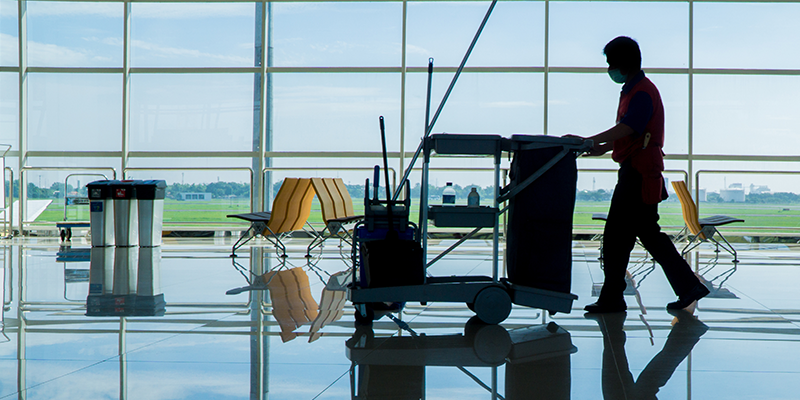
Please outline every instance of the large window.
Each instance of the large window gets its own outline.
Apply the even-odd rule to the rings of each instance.
[[[0,142],[12,145],[7,160],[24,183],[59,182],[84,168],[114,168],[119,176],[154,176],[174,182],[233,179],[257,183],[268,169],[273,179],[296,174],[341,176],[351,184],[362,184],[371,166],[380,163],[379,115],[385,117],[391,168],[402,172],[419,143],[425,122],[428,61],[434,59],[430,112],[434,114],[488,9],[490,1],[336,1],[228,2],[52,1],[0,0]],[[794,46],[800,39],[800,2],[570,1],[523,0],[498,2],[434,127],[434,132],[515,134],[590,135],[613,126],[620,87],[607,77],[603,45],[618,34],[637,38],[642,48],[644,69],[660,90],[666,111],[668,169],[693,181],[699,170],[707,192],[725,188],[724,170],[792,171],[800,169],[800,158],[794,148],[798,119],[794,111],[800,90],[800,59]],[[799,192],[785,176],[771,172],[762,175],[732,174],[730,179]],[[459,186],[491,184],[491,174],[435,171],[439,183],[453,178]],[[613,173],[581,174],[579,189],[611,188]],[[615,164],[608,158],[579,160],[580,169],[615,169]],[[482,160],[443,160],[439,166],[489,167]]]

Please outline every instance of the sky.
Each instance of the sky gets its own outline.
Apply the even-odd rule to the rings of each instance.
[[[285,73],[273,74],[273,150],[278,151],[380,151],[377,116],[386,116],[389,151],[400,149],[401,82],[399,73]],[[131,151],[249,151],[252,145],[253,75],[248,73],[188,74],[133,73],[131,78],[130,143]],[[273,65],[277,67],[399,67],[401,63],[402,4],[398,2],[352,3],[279,3],[273,5]],[[800,76],[694,75],[693,150],[696,154],[794,155],[798,116],[794,110],[800,90]],[[549,65],[555,67],[606,67],[601,47],[614,36],[629,35],[641,43],[644,68],[686,68],[689,64],[689,4],[684,2],[550,2]],[[133,3],[131,33],[131,67],[245,67],[254,66],[254,4]],[[117,150],[121,149],[122,81],[119,73],[89,74],[38,74],[29,75],[29,150]],[[800,3],[704,3],[694,4],[694,68],[800,69],[800,58],[793,49],[800,38]],[[122,3],[32,2],[28,3],[28,49],[30,66],[122,67]],[[530,73],[463,73],[433,131],[457,133],[544,134],[544,74]],[[408,4],[407,66],[422,67],[432,58],[436,67],[457,67],[490,2],[412,2]],[[619,89],[604,73],[575,74],[551,73],[548,80],[548,135],[591,135],[613,125]],[[541,67],[544,63],[544,2],[499,2],[467,65],[505,67]],[[689,149],[689,78],[683,74],[649,74],[660,90],[666,107],[667,154],[685,154]],[[406,80],[405,151],[415,151],[424,126],[426,74],[411,73]],[[17,146],[17,72],[0,73],[0,141]],[[0,0],[0,66],[17,65],[16,1]],[[378,159],[278,159],[273,161],[276,166],[371,166]],[[800,192],[796,179],[746,176],[742,181],[756,180],[779,190]],[[432,85],[432,108],[436,109],[452,77],[452,72],[436,72]],[[613,174],[603,174],[579,181],[580,188],[613,186]],[[249,161],[223,159],[199,160],[202,166],[249,166]],[[32,160],[33,165],[75,165],[90,162],[85,160]],[[442,160],[441,166],[487,166],[484,161]],[[156,159],[131,160],[133,166],[181,165]],[[462,184],[489,184],[491,178],[465,173]],[[583,168],[614,168],[613,162],[580,160]],[[222,173],[222,180],[244,180],[246,173]],[[190,173],[188,180],[210,180],[207,173]],[[776,164],[769,169],[798,169],[795,164]],[[343,173],[350,181],[359,182],[361,173]],[[97,165],[116,165],[113,160],[91,159]],[[765,165],[746,164],[732,168],[764,169]],[[444,172],[433,174],[432,181],[449,179]],[[669,168],[686,169],[686,162],[673,162]],[[711,176],[705,181],[722,186]]]

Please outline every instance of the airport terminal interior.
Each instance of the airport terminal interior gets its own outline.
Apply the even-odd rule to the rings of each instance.
[[[0,399],[687,399],[797,399],[800,385],[800,158],[796,151],[799,83],[800,1],[642,1],[468,0],[298,1],[0,0],[0,160],[5,182],[0,191]],[[711,294],[684,310],[668,311],[665,304],[677,300],[662,271],[642,245],[635,246],[626,272],[626,313],[585,314],[582,307],[596,301],[603,282],[603,223],[619,166],[608,156],[585,158],[581,142],[563,135],[592,136],[614,125],[621,87],[610,80],[602,46],[621,34],[639,41],[643,70],[658,88],[665,107],[665,174],[671,197],[660,205],[662,227]],[[538,145],[565,151],[530,184],[513,172],[515,158]],[[86,190],[93,181],[155,183],[155,197],[130,200],[124,188]],[[694,224],[716,214],[734,217],[716,232],[695,230]],[[545,227],[512,218],[528,212],[557,221]],[[561,289],[541,288],[537,273],[558,275]],[[449,182],[458,190],[453,208],[445,204]],[[537,192],[535,205],[516,200],[527,190]],[[537,270],[524,285],[510,276]],[[318,234],[328,227],[339,233],[321,242]],[[409,202],[386,208],[387,196]]]

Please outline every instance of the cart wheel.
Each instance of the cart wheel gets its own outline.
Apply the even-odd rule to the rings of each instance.
[[[475,306],[473,302],[467,302],[466,304],[469,309],[474,312],[475,312]]]
[[[375,315],[373,308],[368,304],[355,304],[355,309],[354,316],[357,323],[364,325],[372,325]]]
[[[496,286],[491,286],[480,291],[475,298],[474,303],[474,310],[477,316],[484,322],[488,324],[497,324],[505,320],[509,315],[511,311],[512,305],[510,297],[506,291],[500,287]]]
[[[493,324],[486,324],[474,316],[465,327],[465,335],[467,339],[472,341],[473,349],[477,358],[488,364],[495,365],[500,365],[504,363],[506,358],[512,349],[512,342],[509,334],[505,328],[499,325]]]

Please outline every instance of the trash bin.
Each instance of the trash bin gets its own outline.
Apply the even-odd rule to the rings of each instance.
[[[114,181],[110,184],[114,208],[114,226],[115,244],[119,247],[129,247],[138,245],[138,205],[136,199],[136,190],[135,182],[130,179],[125,181]]]
[[[521,191],[509,199],[506,257],[508,280],[519,285],[565,293],[571,292],[571,259],[572,227],[577,178],[576,151],[569,151],[566,155]],[[566,149],[574,145],[575,139],[543,136],[513,135],[511,140],[517,142],[510,170],[511,186],[519,185]]]
[[[162,230],[164,201],[166,189],[166,182],[163,180],[145,180],[141,181],[135,181],[136,192],[136,196],[138,204],[138,224],[139,246],[144,247],[149,247],[160,246],[162,242]]]
[[[90,256],[89,285],[89,296],[95,295],[110,294],[112,289],[113,283],[114,247],[95,247],[91,249]]]
[[[93,247],[115,246],[114,225],[114,211],[110,184],[115,181],[103,180],[99,180],[86,185],[90,202],[90,217],[91,243]]]
[[[86,316],[95,316],[104,315],[104,310],[111,301],[114,275],[114,256],[116,249],[113,247],[92,247],[90,255],[89,286],[89,291],[86,304]]]
[[[164,299],[164,295],[161,290],[160,277],[161,247],[141,247],[140,245],[139,250],[136,295],[134,311],[133,315],[140,316],[164,316],[166,309],[166,303]]]
[[[122,296],[132,294],[136,294],[136,289],[137,277],[139,269],[139,249],[135,248],[121,247],[117,246],[114,250],[114,286],[111,292],[115,295]]]

